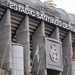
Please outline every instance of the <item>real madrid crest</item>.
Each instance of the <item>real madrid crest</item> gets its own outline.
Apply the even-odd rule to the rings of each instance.
[[[54,44],[53,44],[49,47],[51,47],[50,50],[51,48],[50,53],[50,57],[53,62],[57,62],[59,58],[59,56],[56,45]]]

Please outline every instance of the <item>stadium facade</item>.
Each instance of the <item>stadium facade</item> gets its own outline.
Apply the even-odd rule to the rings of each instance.
[[[39,0],[0,0],[0,66],[0,75],[74,75],[75,73],[75,61],[74,64],[72,60],[73,54],[75,59],[75,15],[67,13],[65,10],[58,8],[57,8],[53,6],[52,8],[53,10],[46,8],[45,3],[43,3]],[[37,50],[39,50],[39,52],[37,55]],[[38,60],[37,62],[37,58],[39,56]],[[34,61],[31,60],[33,59]],[[45,56],[44,54],[45,52]],[[35,60],[34,58],[35,56]]]

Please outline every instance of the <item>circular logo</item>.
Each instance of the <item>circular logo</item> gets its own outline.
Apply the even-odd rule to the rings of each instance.
[[[50,55],[51,59],[53,62],[57,62],[58,60],[58,53],[55,45],[53,45],[55,44],[51,45]]]

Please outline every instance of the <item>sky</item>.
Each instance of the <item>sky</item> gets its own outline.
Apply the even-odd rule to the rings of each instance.
[[[61,8],[65,10],[67,12],[75,15],[75,0],[53,0],[53,4],[54,2],[57,6],[55,7],[60,8]],[[41,0],[43,2],[46,0]]]

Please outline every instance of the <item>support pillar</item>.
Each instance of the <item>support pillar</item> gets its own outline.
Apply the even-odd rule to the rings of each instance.
[[[56,27],[56,28],[50,37],[57,40],[60,40],[59,35],[59,27]],[[58,75],[62,75],[62,72],[59,72]]]
[[[30,42],[29,29],[29,16],[27,15],[26,14],[25,18],[20,26],[17,31],[16,35],[17,39],[17,43],[19,43],[23,44],[24,50],[24,72],[26,75],[29,71],[30,73]]]
[[[35,56],[34,62],[32,67],[32,70],[34,74],[37,74],[37,71],[39,75],[47,75],[47,71],[45,67],[45,65],[46,63],[45,63],[45,57],[44,56],[42,57],[43,54],[43,51],[44,51],[44,45],[45,45],[45,42],[44,41],[46,40],[44,38],[45,38],[45,24],[44,24],[44,21],[41,22],[40,26],[38,28],[34,34],[32,39],[32,44],[33,44],[33,56],[34,56],[36,50],[37,44],[39,45],[39,54],[40,56],[39,56],[39,62],[37,61],[37,57]],[[39,63],[40,63],[40,61],[41,61],[41,65],[40,65],[40,68],[39,68]],[[42,61],[41,61],[41,57],[42,57]],[[39,68],[39,72],[38,72],[38,68]],[[34,57],[33,58],[34,58]]]
[[[62,43],[63,47],[63,63],[65,61],[65,57],[67,53],[67,63],[64,63],[64,67],[63,65],[64,68],[63,71],[63,75],[67,75],[67,71],[68,73],[68,75],[74,75],[73,72],[73,64],[71,60],[73,52],[72,47],[72,43],[71,32],[69,32],[67,36],[65,38]],[[68,70],[69,68],[69,72]]]
[[[4,61],[2,67],[3,68],[8,69],[12,69],[12,56],[11,43],[11,12],[8,8],[7,11],[0,22],[0,33],[1,31],[0,38],[1,43],[0,50],[0,68],[1,66],[2,60],[4,55],[5,49],[6,51],[6,55],[5,53]],[[9,40],[9,44],[8,42]],[[8,44],[7,45],[7,43],[8,43]]]
[[[59,27],[56,27],[56,28],[50,37],[54,39],[59,40]]]

